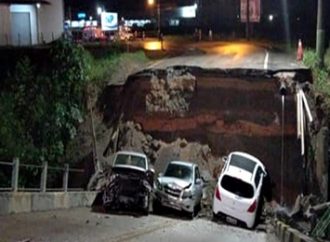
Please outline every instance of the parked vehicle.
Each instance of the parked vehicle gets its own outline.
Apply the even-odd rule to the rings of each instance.
[[[215,217],[219,216],[225,218],[227,222],[234,224],[242,223],[251,229],[255,225],[258,209],[261,209],[262,199],[262,188],[264,179],[267,174],[264,166],[260,160],[253,156],[242,152],[231,152],[228,157],[224,159],[225,164],[219,177],[215,190],[213,201],[213,213]]]
[[[92,26],[87,26],[83,29],[82,33],[82,37],[83,41],[102,41],[107,39],[106,35],[104,33],[100,28]]]
[[[103,194],[103,207],[112,209],[129,208],[141,208],[144,213],[148,213],[151,208],[152,202],[152,195],[154,171],[150,166],[147,158],[145,154],[128,151],[121,151],[116,153],[110,177]]]
[[[197,165],[192,163],[181,161],[171,161],[168,165],[163,175],[161,173],[155,183],[155,199],[154,206],[155,210],[158,206],[164,206],[172,208],[181,211],[186,211],[192,219],[195,216],[200,206],[202,196],[203,182],[200,175],[199,169]]]

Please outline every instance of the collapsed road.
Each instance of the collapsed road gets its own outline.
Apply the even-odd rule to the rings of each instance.
[[[279,200],[281,191],[286,203],[292,204],[299,193],[304,180],[303,159],[300,153],[300,144],[296,136],[296,125],[295,102],[293,92],[295,84],[309,80],[303,71],[297,74],[293,71],[286,78],[289,94],[286,98],[285,110],[286,116],[284,126],[284,167],[281,168],[281,97],[279,90],[284,73],[252,70],[204,70],[199,68],[185,67],[173,67],[163,70],[149,70],[131,76],[123,86],[108,86],[99,101],[104,121],[111,128],[108,144],[103,151],[103,160],[109,160],[109,156],[116,149],[132,149],[146,153],[155,167],[156,173],[163,171],[169,161],[176,159],[187,160],[198,163],[206,176],[216,178],[222,165],[221,157],[234,150],[242,151],[255,155],[264,163],[274,183],[274,190],[275,198]],[[280,182],[282,176],[284,189],[280,191]]]

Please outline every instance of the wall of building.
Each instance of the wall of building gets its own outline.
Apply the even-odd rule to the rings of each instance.
[[[15,4],[11,4],[13,5],[10,5],[10,14],[17,13],[29,13],[30,17],[31,35],[31,44],[37,44],[38,42],[38,35],[37,20],[37,16],[36,7],[37,6],[33,5]],[[21,43],[19,43],[16,41],[15,40],[16,36],[13,36],[13,33],[15,33],[15,29],[11,29],[12,37],[11,35],[11,40],[13,45],[21,45]],[[11,28],[11,24],[10,23],[8,27]],[[25,44],[23,43],[22,43],[23,45]]]
[[[10,18],[9,9],[9,5],[4,4],[0,4],[0,45],[6,45],[9,43],[10,29]]]
[[[40,21],[40,31],[42,34],[43,40],[47,43],[59,38],[62,34],[64,29],[64,5],[62,0],[49,0],[50,4],[48,5],[44,4],[40,7],[39,11]]]

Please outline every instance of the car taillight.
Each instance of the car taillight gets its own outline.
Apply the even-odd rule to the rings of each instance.
[[[256,210],[257,206],[257,204],[256,199],[252,204],[247,211],[247,212],[252,213]]]
[[[221,201],[220,191],[218,186],[216,186],[215,191],[215,195],[218,200]]]

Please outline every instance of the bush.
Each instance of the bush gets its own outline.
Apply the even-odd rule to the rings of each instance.
[[[51,59],[50,68],[44,72],[37,72],[35,67],[31,63],[29,59],[25,57],[18,61],[15,69],[8,77],[6,90],[1,93],[0,98],[0,110],[3,115],[0,116],[0,157],[11,159],[16,156],[21,158],[26,161],[32,161],[36,162],[46,160],[52,162],[56,161],[65,153],[65,146],[67,142],[75,137],[77,126],[82,120],[84,108],[84,93],[88,78],[88,68],[84,53],[82,48],[63,40],[55,42],[51,48],[50,55]]]

